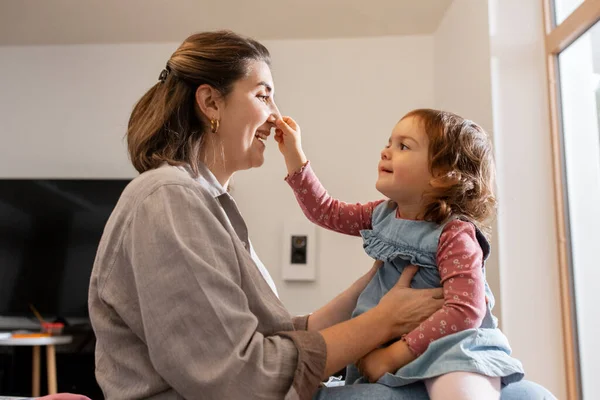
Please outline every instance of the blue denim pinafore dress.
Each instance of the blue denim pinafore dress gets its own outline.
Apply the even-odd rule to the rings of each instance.
[[[360,295],[352,316],[355,317],[377,305],[379,301],[397,281],[405,267],[412,264],[420,267],[411,284],[412,288],[441,288],[441,278],[438,271],[436,259],[439,240],[445,226],[449,221],[441,225],[424,221],[405,220],[396,218],[396,208],[389,202],[382,202],[374,211],[372,218],[373,229],[361,231],[365,250],[369,256],[385,263]],[[491,313],[494,303],[494,298],[486,281],[485,290],[488,301],[486,314],[480,327],[476,329],[469,329],[446,336],[432,342],[424,353],[412,362],[398,370],[395,374],[387,373],[377,382],[394,388],[452,372],[461,371],[473,372],[492,377],[501,377],[504,385],[521,380],[524,375],[522,364],[511,356],[511,349],[507,339],[498,328],[497,320]],[[347,368],[346,384],[366,382],[353,364]],[[483,251],[484,264],[490,252],[490,245],[481,232],[477,229],[477,239]]]

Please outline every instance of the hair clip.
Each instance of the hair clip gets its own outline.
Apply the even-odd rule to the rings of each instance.
[[[164,83],[166,80],[171,71],[171,68],[167,65],[161,72],[158,78],[158,80],[162,83]]]

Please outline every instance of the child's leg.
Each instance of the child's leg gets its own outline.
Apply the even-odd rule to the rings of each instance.
[[[500,395],[501,385],[500,378],[494,378],[475,373],[467,372],[452,372],[436,378],[429,379],[425,381],[426,387],[431,400],[443,400],[447,399],[458,400],[500,400]]]

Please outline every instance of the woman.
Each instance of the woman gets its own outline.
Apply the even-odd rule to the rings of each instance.
[[[263,165],[265,141],[275,121],[282,122],[273,98],[274,90],[267,49],[259,43],[230,32],[215,32],[192,35],[175,51],[153,87],[136,104],[128,124],[127,139],[131,162],[141,174],[125,189],[108,222],[99,247],[90,284],[89,304],[91,321],[97,337],[96,377],[108,399],[150,398],[155,399],[311,399],[322,380],[386,342],[407,332],[442,305],[440,289],[410,290],[411,275],[409,271],[375,308],[355,319],[348,320],[358,296],[373,275],[378,265],[327,305],[309,316],[292,318],[279,300],[271,278],[251,247],[246,225],[227,189],[234,172]],[[411,398],[379,385],[366,385],[356,390],[357,398]],[[320,390],[319,398],[335,397],[354,398],[349,388]]]

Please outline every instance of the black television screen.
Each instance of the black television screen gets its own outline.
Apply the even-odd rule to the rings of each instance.
[[[99,241],[108,218],[129,180],[53,180],[31,179],[0,179],[0,315],[13,316],[32,316],[30,303],[45,317],[77,317],[84,318],[88,316],[87,299],[90,276]]]

